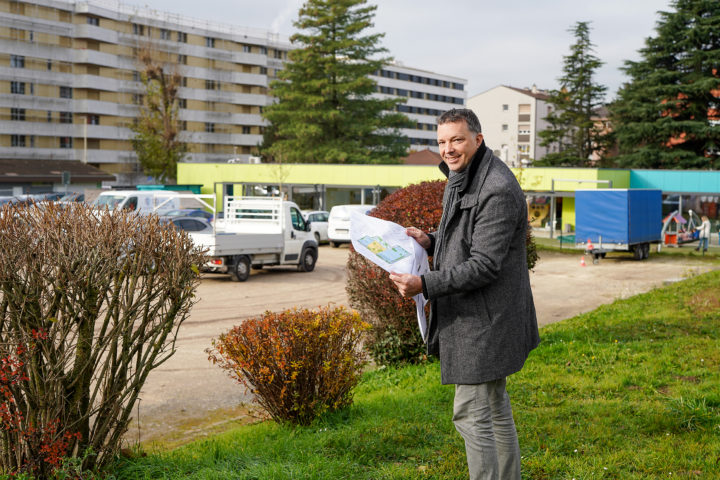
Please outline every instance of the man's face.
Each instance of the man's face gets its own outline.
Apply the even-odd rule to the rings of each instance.
[[[483,137],[481,133],[473,134],[469,129],[465,121],[461,121],[444,123],[438,126],[437,132],[439,151],[442,158],[451,170],[457,172],[463,171],[470,162],[473,156],[482,142]]]

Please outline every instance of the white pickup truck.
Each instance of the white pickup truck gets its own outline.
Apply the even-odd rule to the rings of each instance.
[[[233,281],[244,281],[248,279],[251,267],[257,269],[274,265],[297,265],[299,271],[311,272],[314,268],[318,257],[318,245],[299,209],[295,203],[272,197],[232,197],[225,197],[224,218],[214,220],[214,232],[188,232],[194,243],[202,248],[207,248],[210,261],[203,267],[204,271],[229,273]]]

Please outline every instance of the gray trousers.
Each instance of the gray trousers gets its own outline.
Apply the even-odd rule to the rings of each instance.
[[[457,430],[465,441],[467,460],[471,480],[521,480],[520,468],[521,462],[519,445],[510,402],[506,389],[506,378],[475,385],[456,385],[455,392],[453,421]]]

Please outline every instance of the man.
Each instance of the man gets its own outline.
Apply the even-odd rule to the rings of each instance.
[[[390,277],[402,295],[410,297],[422,292],[432,304],[426,339],[428,354],[440,355],[442,384],[455,384],[453,422],[465,441],[470,479],[520,480],[520,451],[509,399],[505,388],[507,376],[521,369],[530,351],[538,345],[539,337],[526,260],[527,209],[523,192],[510,169],[485,146],[479,120],[470,109],[452,109],[438,119],[437,137],[442,161],[440,168],[449,177],[443,200],[443,215],[437,232],[426,234],[412,226],[406,231],[434,257],[434,270],[422,276],[392,273]]]
[[[699,235],[699,242],[698,247],[694,250],[699,251],[702,249],[703,254],[707,251],[709,243],[711,232],[711,225],[709,219],[706,215],[702,215],[701,219],[702,221],[701,225],[698,227]]]

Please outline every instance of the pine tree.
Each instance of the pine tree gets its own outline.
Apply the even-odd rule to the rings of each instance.
[[[563,75],[558,79],[561,88],[551,91],[548,101],[554,108],[546,118],[551,127],[539,132],[542,145],[557,150],[547,154],[541,159],[535,162],[535,165],[554,166],[587,166],[589,158],[594,152],[602,153],[605,148],[605,139],[601,130],[593,119],[598,108],[602,107],[606,87],[595,83],[593,79],[594,73],[603,63],[593,53],[593,45],[590,40],[590,29],[589,22],[578,22],[569,31],[574,35],[576,42],[571,46],[570,54],[564,57]]]
[[[132,144],[144,173],[162,182],[176,179],[177,164],[187,152],[187,145],[179,140],[178,99],[177,95],[181,79],[179,73],[175,70],[168,72],[172,67],[165,67],[155,59],[151,49],[145,48],[139,52],[139,59],[144,68],[140,75],[145,91],[139,117],[130,128],[135,134],[132,140]]]
[[[621,88],[612,109],[620,151],[618,162],[621,166],[633,168],[694,169],[716,169],[720,167],[720,2],[716,0],[676,0],[672,5],[675,11],[659,12],[660,18],[656,27],[657,36],[646,39],[640,61],[626,61],[623,69],[630,78]]]
[[[394,111],[399,99],[381,99],[372,97],[377,85],[367,76],[380,70],[388,58],[372,58],[388,51],[377,44],[384,34],[363,35],[363,31],[371,26],[376,6],[366,6],[366,0],[308,0],[300,10],[298,20],[293,24],[302,32],[291,36],[291,42],[301,47],[288,52],[289,61],[272,84],[270,93],[278,101],[265,109],[264,116],[272,125],[272,135],[266,135],[261,150],[278,162],[301,163],[396,163],[406,154],[409,142],[398,129],[411,126],[407,117]]]

